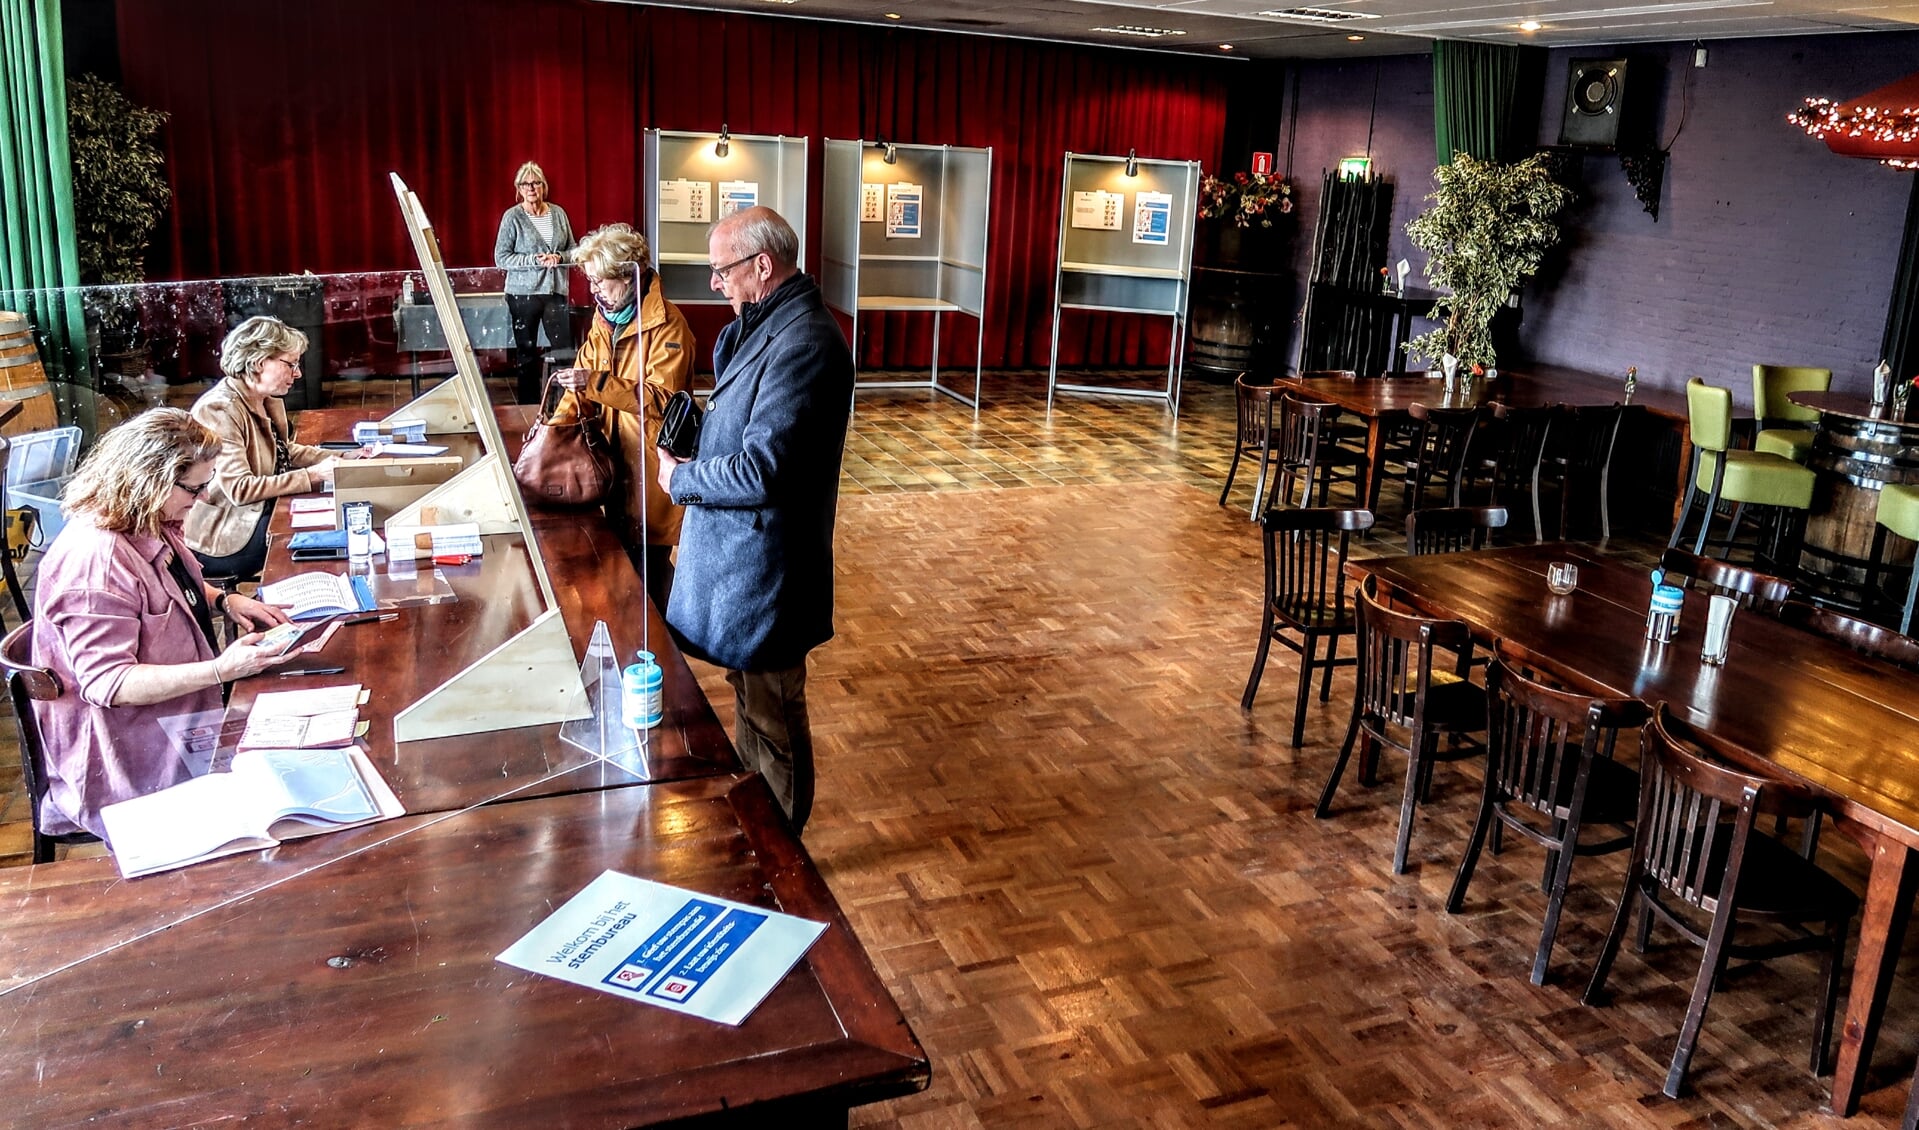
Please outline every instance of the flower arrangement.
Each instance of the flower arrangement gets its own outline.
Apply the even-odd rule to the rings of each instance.
[[[1281,176],[1270,174],[1238,172],[1227,178],[1206,175],[1201,182],[1197,215],[1200,220],[1231,219],[1236,227],[1273,227],[1275,216],[1290,213],[1294,207],[1292,185]]]

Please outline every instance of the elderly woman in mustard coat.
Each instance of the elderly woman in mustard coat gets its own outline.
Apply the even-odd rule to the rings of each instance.
[[[691,388],[695,339],[682,312],[664,296],[645,237],[625,223],[600,227],[580,241],[573,258],[587,276],[597,306],[590,331],[577,353],[576,367],[556,372],[553,380],[567,390],[569,400],[556,415],[563,420],[574,417],[573,397],[584,397],[602,408],[607,434],[620,460],[619,481],[608,507],[638,564],[643,558],[649,593],[657,607],[665,609],[673,575],[671,553],[678,542],[682,512],[657,484],[658,459],[655,446],[665,405],[674,392]]]

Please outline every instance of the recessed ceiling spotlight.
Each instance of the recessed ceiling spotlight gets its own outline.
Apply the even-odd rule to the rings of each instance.
[[[898,20],[903,18],[901,14],[889,12],[884,14],[884,17],[891,20]]]
[[[767,3],[790,4],[797,3],[799,0],[766,0]]]
[[[1229,43],[1224,43],[1219,45],[1219,50],[1231,52],[1230,51],[1234,50],[1234,45]]]
[[[1360,34],[1350,34],[1345,38],[1350,42],[1364,42],[1365,36]]]
[[[1188,34],[1183,30],[1158,28],[1135,25],[1111,25],[1091,28],[1092,31],[1150,38],[1158,38],[1172,36],[1182,36]]]
[[[1542,25],[1538,20],[1529,19],[1521,22],[1518,26],[1522,30],[1528,32],[1535,32],[1541,29]]]

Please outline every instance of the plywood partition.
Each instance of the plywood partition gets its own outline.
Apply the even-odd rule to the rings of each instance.
[[[933,320],[931,371],[927,380],[858,380],[855,388],[929,388],[978,410],[984,328],[985,270],[990,208],[992,150],[938,145],[894,144],[828,139],[822,188],[823,291],[828,304],[850,317],[856,359],[860,314],[878,312],[929,313]],[[976,366],[971,394],[940,383],[939,344],[943,322],[949,312],[971,316],[976,322]]]
[[[1053,334],[1047,401],[1050,411],[1055,392],[1160,399],[1176,414],[1191,274],[1192,242],[1200,174],[1199,162],[1067,153],[1063,178]],[[1174,324],[1164,389],[1144,389],[1059,382],[1058,373],[1060,322],[1065,310],[1169,316]],[[1106,209],[1099,217],[1092,214],[1103,201]]]
[[[396,173],[391,181],[455,364],[455,374],[387,419],[427,419],[430,434],[473,434],[481,441],[481,454],[458,475],[393,515],[390,524],[413,526],[443,522],[479,522],[484,535],[520,535],[543,602],[531,624],[394,716],[395,741],[402,742],[561,722],[586,716],[588,702],[559,606],[510,464],[434,233],[420,201]]]

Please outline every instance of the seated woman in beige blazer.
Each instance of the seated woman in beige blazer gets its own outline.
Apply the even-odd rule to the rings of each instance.
[[[226,377],[199,398],[190,412],[221,441],[212,480],[185,521],[185,537],[209,579],[258,575],[266,554],[266,534],[275,497],[319,491],[332,481],[334,460],[327,450],[291,442],[283,398],[300,377],[300,359],[307,345],[307,335],[271,317],[255,316],[241,323],[224,339],[219,360]]]

